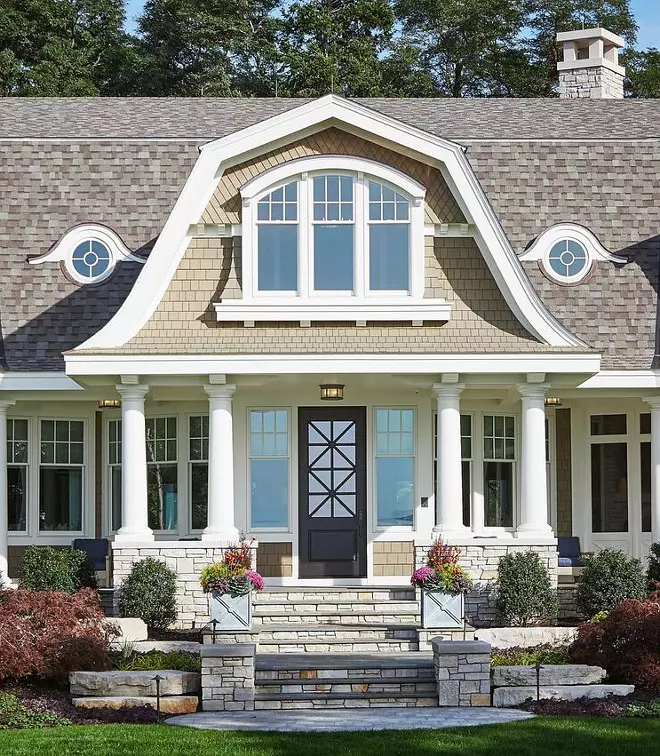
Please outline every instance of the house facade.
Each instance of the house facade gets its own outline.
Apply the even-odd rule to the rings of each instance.
[[[242,535],[257,539],[257,567],[271,585],[389,585],[407,583],[416,560],[437,534],[460,546],[477,581],[493,580],[498,557],[510,550],[534,548],[555,573],[557,535],[579,535],[584,552],[611,546],[643,558],[660,532],[660,374],[656,366],[660,147],[660,104],[624,100],[616,50],[622,41],[602,29],[566,35],[561,97],[555,100],[346,100],[332,95],[316,100],[7,99],[0,118],[3,371],[0,376],[0,513],[0,566],[4,577],[17,577],[22,551],[30,544],[70,545],[76,537],[111,538],[115,586],[138,558],[153,553],[177,567],[188,620],[206,613],[196,580],[200,566]]]

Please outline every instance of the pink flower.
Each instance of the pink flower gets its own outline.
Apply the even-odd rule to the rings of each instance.
[[[429,578],[434,576],[435,570],[428,566],[424,566],[414,571],[414,572],[411,578],[411,584],[417,585],[421,585],[425,583]]]
[[[263,590],[264,586],[264,581],[262,577],[259,573],[249,570],[247,570],[246,575],[252,584],[255,590],[259,591]]]

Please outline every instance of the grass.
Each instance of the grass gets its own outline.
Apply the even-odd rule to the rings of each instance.
[[[511,724],[442,730],[424,730],[327,734],[308,733],[296,734],[223,732],[205,731],[161,725],[104,725],[65,727],[48,730],[0,732],[0,753],[15,756],[93,756],[188,756],[195,753],[216,756],[326,756],[330,753],[340,756],[449,756],[453,754],[469,754],[473,756],[494,756],[514,753],[518,756],[565,756],[570,753],[579,756],[642,756],[657,752],[660,735],[660,720],[540,717],[529,721]],[[442,713],[439,709],[437,721],[442,722]]]

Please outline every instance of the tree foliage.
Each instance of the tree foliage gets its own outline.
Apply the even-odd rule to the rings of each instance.
[[[660,93],[660,53],[656,50],[635,50],[637,26],[628,0],[147,0],[134,34],[125,32],[125,0],[0,0],[0,92],[5,95],[33,95],[266,96],[315,97],[334,92],[349,97],[477,97],[555,97],[560,46],[556,42],[556,32],[600,25],[624,37],[627,46],[623,61],[628,68],[626,92],[629,96],[657,97]]]

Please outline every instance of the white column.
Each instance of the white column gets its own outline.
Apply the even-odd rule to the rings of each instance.
[[[437,484],[436,523],[433,529],[434,535],[442,534],[467,535],[470,530],[463,525],[462,508],[461,436],[460,421],[460,396],[465,384],[455,383],[441,383],[432,385],[437,401]]]
[[[551,537],[554,532],[548,523],[545,436],[545,396],[548,388],[546,384],[520,384],[517,388],[522,398],[522,423],[521,464],[520,479],[521,483],[520,498],[520,521],[516,531],[517,537]]]
[[[660,541],[660,396],[655,397],[648,397],[643,400],[651,407],[651,520],[653,543]]]
[[[202,534],[202,541],[225,542],[237,542],[239,533],[234,523],[234,476],[232,398],[236,385],[205,385],[205,390],[209,398],[209,441],[208,464],[208,523]]]
[[[11,585],[8,574],[8,490],[7,467],[7,409],[14,404],[14,401],[1,400],[0,405],[0,579],[3,586],[7,587]]]
[[[122,385],[116,387],[122,399],[122,526],[115,537],[115,542],[126,541],[142,542],[155,540],[148,523],[147,470],[145,413],[145,397],[149,389],[146,385]]]

